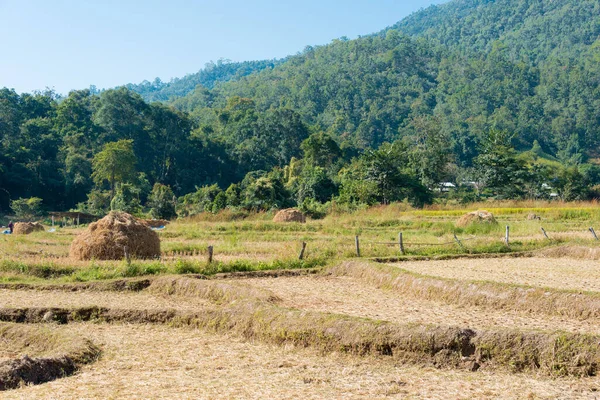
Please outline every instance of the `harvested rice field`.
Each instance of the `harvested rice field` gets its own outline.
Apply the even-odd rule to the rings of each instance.
[[[595,260],[567,258],[543,258],[535,257],[529,258],[468,259],[446,260],[434,260],[426,262],[403,262],[394,265],[402,269],[421,274],[454,279],[487,281],[577,291],[600,292],[600,262]]]
[[[587,228],[600,220],[596,206],[528,209],[491,208],[499,225],[459,228],[454,224],[466,210],[410,210],[401,204],[290,224],[275,224],[270,215],[219,215],[175,222],[159,232],[162,253],[153,260],[76,260],[69,258],[69,245],[86,227],[72,227],[0,239],[0,397],[11,399],[47,398],[74,399],[146,398],[209,399],[440,398],[591,399],[600,397],[600,243],[593,239]],[[513,238],[510,247],[503,243],[504,226],[510,224]],[[399,231],[404,233],[405,254],[400,254],[397,243]],[[525,220],[531,211],[542,216],[542,222]],[[214,262],[207,262],[207,246],[214,246]],[[552,235],[550,240],[540,235],[540,223]],[[361,256],[356,255],[355,236],[360,236]],[[297,258],[303,242],[308,245],[301,261]],[[465,241],[459,246],[454,235]]]
[[[561,330],[571,332],[600,334],[600,319],[581,320],[559,317],[521,313],[510,310],[492,310],[474,306],[467,307],[410,297],[398,292],[380,289],[348,277],[309,276],[305,277],[268,278],[247,280],[248,284],[269,290],[282,299],[280,306],[307,310],[348,315],[405,324],[422,324],[459,326],[464,328],[481,329],[495,328],[499,329],[508,328],[526,331],[538,330],[547,331]]]
[[[87,307],[99,307],[119,309],[148,310],[174,309],[192,311],[207,306],[208,301],[197,297],[168,296],[154,295],[146,293],[124,292],[52,291],[20,290],[0,290],[0,308],[37,308],[41,307],[64,308]]]
[[[95,363],[84,367],[75,375],[37,386],[30,386],[3,393],[5,399],[45,398],[76,399],[88,398],[103,399],[173,398],[182,399],[327,399],[338,398],[361,399],[416,398],[449,399],[522,398],[548,399],[565,398],[592,398],[600,386],[598,378],[578,379],[553,379],[534,377],[528,375],[484,372],[476,373],[397,364],[383,358],[357,357],[338,353],[322,354],[312,350],[250,342],[225,335],[216,335],[197,330],[145,325],[97,325],[75,324],[67,328],[89,337],[104,348],[103,356]]]

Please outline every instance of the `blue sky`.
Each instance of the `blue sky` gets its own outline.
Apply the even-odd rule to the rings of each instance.
[[[259,0],[196,1],[188,0],[0,0],[0,33],[1,41],[0,87],[9,87],[21,92],[52,88],[65,95],[69,90],[86,88],[93,84],[100,88],[112,87],[131,82],[135,83],[160,77],[164,81],[198,71],[205,63],[222,58],[238,61],[278,58],[297,53],[307,45],[321,45],[343,36],[351,38],[375,32],[395,23],[412,12],[443,0],[363,0],[359,1],[317,0],[289,1]]]

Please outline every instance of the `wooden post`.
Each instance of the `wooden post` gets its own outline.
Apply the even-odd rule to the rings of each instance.
[[[454,234],[454,238],[457,243],[461,248],[462,249],[464,249],[464,247],[460,240],[459,239],[456,235],[457,234]]]
[[[593,235],[595,239],[595,240],[599,240],[599,239],[593,227],[590,227],[589,229],[590,231]]]
[[[208,263],[212,263],[213,261],[213,250],[214,250],[213,246],[208,246]]]
[[[509,246],[509,238],[510,230],[509,226],[506,226],[505,241],[506,245]]]
[[[360,252],[359,235],[355,236],[355,244],[357,257],[360,257]]]
[[[545,238],[549,240],[550,239],[547,233],[543,227],[541,227],[541,229],[545,237]]]
[[[406,254],[405,253],[405,251],[403,241],[403,234],[401,231],[399,234],[399,248],[402,255]]]
[[[303,260],[304,259],[304,255],[307,244],[306,242],[302,242],[302,246],[301,251],[299,255],[299,260]]]
[[[124,248],[124,254],[126,262],[128,266],[131,264],[131,260],[127,245],[126,247],[125,245]]]
[[[77,220],[77,226],[79,226],[80,222],[80,217],[78,213]]]
[[[51,218],[52,218],[52,227],[54,227],[55,222],[55,218],[53,214]]]

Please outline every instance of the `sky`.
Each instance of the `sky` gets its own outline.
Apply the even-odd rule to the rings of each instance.
[[[242,61],[279,58],[299,52],[308,45],[323,45],[343,36],[351,38],[380,31],[413,12],[444,0],[309,0],[298,1],[272,0],[195,0],[0,0],[0,87],[12,88],[21,93],[50,88],[66,95],[70,90],[87,88],[91,85],[106,88],[160,78],[165,81],[199,71],[207,62],[223,59]]]

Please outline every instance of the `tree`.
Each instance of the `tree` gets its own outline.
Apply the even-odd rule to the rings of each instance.
[[[141,204],[139,196],[140,194],[140,190],[131,184],[125,183],[121,183],[117,185],[115,194],[110,203],[112,211],[122,211],[131,214],[139,214],[141,211]]]
[[[327,169],[337,161],[342,155],[341,149],[335,140],[329,135],[322,132],[318,132],[310,135],[307,139],[302,142],[301,147],[304,154],[304,159],[310,164],[326,168]]]
[[[359,158],[354,160],[348,167],[342,169],[339,174],[341,179],[340,200],[349,203],[360,203],[369,205],[378,204],[388,204],[392,202],[407,199],[416,206],[420,206],[431,201],[431,194],[427,188],[420,184],[417,178],[401,168],[406,164],[406,151],[400,142],[392,144],[384,144],[376,151],[368,150]]]
[[[480,147],[480,154],[474,159],[482,181],[489,190],[495,195],[501,196],[503,198],[522,198],[525,194],[525,184],[528,179],[525,163],[521,159],[517,158],[517,154],[511,143],[513,135],[505,131],[492,130],[484,138]]]
[[[110,198],[113,199],[115,194],[115,187],[116,183],[125,183],[133,181],[136,176],[135,164],[137,160],[133,150],[133,140],[119,140],[121,141],[107,143],[101,152],[97,153],[94,157],[92,163],[93,172],[92,177],[96,185],[101,185],[107,180],[110,187]]]
[[[148,198],[147,206],[151,208],[150,213],[153,218],[162,219],[173,219],[176,215],[176,206],[175,195],[169,186],[158,183],[156,183],[153,188]]]
[[[37,197],[33,197],[31,198],[20,198],[20,199],[11,201],[11,207],[17,218],[26,219],[33,219],[37,217],[41,216],[42,210],[42,199]]]

